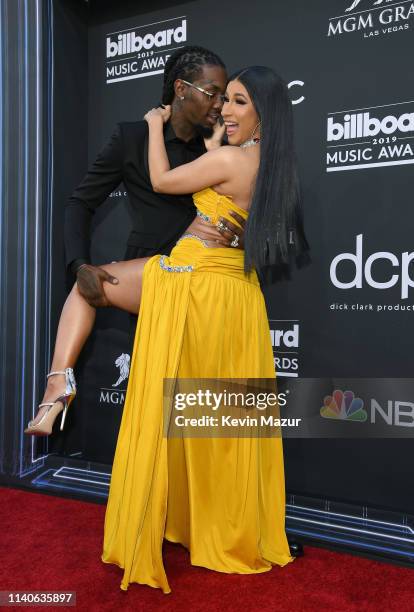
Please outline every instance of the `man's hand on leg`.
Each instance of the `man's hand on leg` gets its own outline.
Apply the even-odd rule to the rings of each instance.
[[[90,305],[94,307],[102,307],[110,305],[105,295],[103,288],[103,282],[108,282],[112,284],[118,284],[118,279],[110,275],[103,269],[97,266],[93,266],[88,264],[84,264],[78,268],[76,276],[77,278],[77,283],[79,292]]]

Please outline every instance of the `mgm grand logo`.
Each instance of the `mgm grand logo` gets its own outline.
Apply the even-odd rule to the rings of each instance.
[[[119,389],[120,385],[129,378],[130,362],[130,354],[122,353],[115,361],[115,365],[118,369],[118,373],[117,380],[112,384],[111,388],[101,388],[99,401],[100,403],[120,405],[124,404],[126,389]],[[122,386],[126,386],[126,384]]]
[[[375,2],[362,0],[355,0],[344,9],[345,15],[336,16],[329,19],[328,31],[327,36],[330,37],[355,32],[362,33],[364,38],[368,38],[398,32],[409,29],[414,15],[414,2],[410,0],[401,0],[400,2],[393,0],[376,0]]]
[[[345,9],[345,12],[351,12],[360,4],[362,0],[355,0],[349,7]],[[378,0],[373,3],[374,6],[382,4],[385,1],[383,0]],[[385,0],[386,2],[390,2],[392,0]]]

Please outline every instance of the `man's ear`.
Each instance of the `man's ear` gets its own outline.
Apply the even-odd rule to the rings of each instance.
[[[185,85],[181,79],[176,79],[174,83],[174,88],[175,94],[180,100],[184,99],[185,95]]]

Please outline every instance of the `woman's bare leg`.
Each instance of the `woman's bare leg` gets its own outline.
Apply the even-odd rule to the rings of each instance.
[[[80,294],[76,282],[63,307],[58,327],[53,357],[50,371],[62,371],[68,367],[74,367],[81,351],[93,328],[96,316],[96,309],[88,304]],[[104,293],[111,305],[134,314],[138,314],[141,297],[143,268],[149,257],[99,266],[118,279],[119,283],[115,285],[107,282],[103,284]],[[41,403],[54,401],[65,390],[64,375],[56,375],[47,379],[47,386]],[[37,422],[46,410],[46,407],[41,407],[32,423]]]

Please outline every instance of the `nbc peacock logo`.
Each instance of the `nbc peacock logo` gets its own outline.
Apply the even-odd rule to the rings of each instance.
[[[350,390],[343,391],[338,389],[331,394],[324,397],[324,405],[320,408],[320,413],[323,418],[332,419],[352,421],[365,422],[367,419],[367,411],[363,408],[364,404],[362,399],[355,396],[354,392]]]

